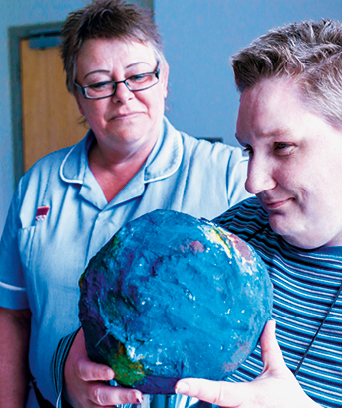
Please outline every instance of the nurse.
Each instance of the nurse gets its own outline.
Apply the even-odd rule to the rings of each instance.
[[[80,144],[51,154],[38,162],[20,181],[12,201],[0,246],[0,407],[51,407],[57,400],[49,373],[51,359],[60,339],[79,328],[78,311],[78,280],[90,259],[110,238],[125,223],[155,209],[173,209],[199,217],[212,218],[247,196],[244,186],[247,164],[240,149],[218,143],[214,144],[196,139],[176,130],[164,116],[165,100],[167,95],[169,67],[163,53],[161,40],[150,13],[144,9],[115,0],[96,0],[86,7],[70,14],[63,27],[61,53],[66,73],[68,90],[75,96],[80,111],[91,128]],[[65,395],[74,406],[95,406],[99,395],[93,383],[80,378],[76,362],[86,358],[81,330],[77,335],[66,365]],[[115,391],[103,381],[95,383],[107,394]],[[108,368],[100,366],[100,370],[108,373]],[[62,379],[57,390],[62,391]],[[109,370],[109,377],[115,374]]]

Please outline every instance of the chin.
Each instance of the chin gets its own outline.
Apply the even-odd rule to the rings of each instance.
[[[284,217],[278,214],[271,214],[269,217],[269,223],[272,230],[276,233],[284,237],[287,236],[289,237],[294,235],[296,229],[294,224],[293,226],[293,222],[290,224],[286,222],[285,221]]]
[[[273,231],[279,235],[288,243],[294,246],[307,249],[310,249],[310,243],[308,248],[304,242],[306,241],[301,235],[300,231],[296,230],[296,225],[289,225],[280,221],[278,216],[275,220],[274,217],[270,217],[269,222],[270,226]]]
[[[317,248],[320,245],[317,245],[311,242],[307,241],[299,240],[298,237],[294,237],[290,236],[282,235],[282,238],[288,243],[293,246],[303,249],[308,250]]]
[[[302,249],[309,250],[316,249],[322,247],[327,246],[326,241],[321,237],[317,237],[313,234],[308,232],[302,233],[298,231],[297,233],[292,230],[290,233],[285,231],[279,232],[281,231],[275,231],[289,244]]]

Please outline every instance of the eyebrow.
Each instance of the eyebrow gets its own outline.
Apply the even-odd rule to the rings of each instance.
[[[109,70],[99,69],[97,70],[95,70],[88,73],[84,76],[84,79],[88,77],[90,75],[96,73],[107,73],[111,72]]]
[[[108,73],[112,72],[110,70],[102,69],[99,69],[92,71],[88,73],[84,76],[84,79],[88,77],[90,75],[96,73]],[[132,63],[125,67],[126,68],[131,68],[133,66],[141,64],[145,64],[149,65],[149,62],[145,62],[141,61],[142,62],[136,62]]]
[[[266,133],[259,133],[257,136],[257,137],[268,138],[287,137],[292,133],[287,129],[283,128],[278,128],[271,132]],[[242,145],[244,144],[239,138],[237,133],[235,133],[235,137],[238,142]]]

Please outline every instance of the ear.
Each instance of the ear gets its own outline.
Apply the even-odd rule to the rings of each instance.
[[[168,92],[168,87],[169,69],[169,64],[165,61],[163,64],[162,69],[162,73],[161,71],[162,76],[163,92],[164,99],[166,99]]]

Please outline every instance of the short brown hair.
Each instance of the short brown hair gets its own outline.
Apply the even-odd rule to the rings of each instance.
[[[153,16],[150,10],[141,7],[135,4],[127,4],[120,0],[93,0],[91,4],[85,7],[70,13],[66,20],[61,33],[62,37],[61,51],[61,55],[66,73],[66,84],[69,91],[74,94],[75,90],[74,83],[77,57],[85,41],[89,39],[104,38],[116,38],[126,40],[136,40],[145,44],[149,44],[154,51],[157,59],[161,62],[165,62],[161,37],[153,20]]]
[[[257,39],[232,57],[232,63],[237,89],[241,93],[263,79],[276,77],[281,78],[291,78],[295,81],[302,93],[304,103],[311,111],[324,117],[332,125],[342,129],[342,25],[339,21],[323,19],[317,22],[311,21],[305,21],[274,29]]]

